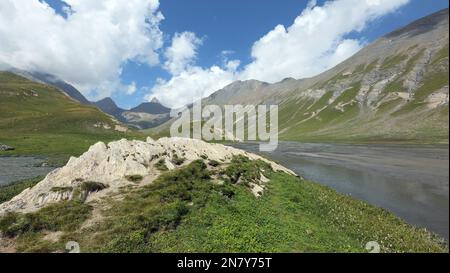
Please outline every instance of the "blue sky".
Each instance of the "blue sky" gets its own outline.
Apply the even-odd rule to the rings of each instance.
[[[296,0],[272,1],[247,0],[243,1],[232,0],[224,1],[197,0],[161,0],[159,10],[164,16],[164,20],[160,21],[159,28],[163,34],[164,46],[157,50],[160,54],[160,61],[164,62],[164,48],[170,46],[171,40],[175,33],[192,32],[203,42],[198,46],[194,64],[199,67],[206,68],[216,65],[223,66],[223,57],[220,53],[226,50],[232,52],[226,56],[230,59],[240,60],[240,68],[252,62],[251,52],[253,44],[279,24],[286,26],[292,25],[296,17],[305,9],[308,2]],[[368,43],[385,34],[414,20],[441,9],[448,7],[448,0],[412,0],[407,4],[401,7],[396,11],[368,23],[367,27],[361,32],[352,32],[346,35],[346,38],[357,39]],[[125,92],[117,92],[112,89],[112,97],[119,106],[126,108],[133,107],[147,98],[158,77],[169,81],[172,76],[162,65],[151,66],[131,60],[123,63],[120,78],[121,83],[125,85],[135,82],[137,91],[130,95]],[[59,13],[66,16],[62,9],[64,5],[58,0],[44,0]],[[323,5],[324,1],[316,1],[318,6]]]

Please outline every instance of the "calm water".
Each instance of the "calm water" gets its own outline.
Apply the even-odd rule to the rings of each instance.
[[[13,182],[24,179],[32,178],[36,177],[40,175],[45,175],[55,168],[49,167],[36,167],[43,163],[42,159],[31,157],[0,157],[0,185],[4,185]]]
[[[293,170],[302,177],[330,186],[338,191],[387,209],[412,224],[429,229],[441,235],[448,241],[449,231],[449,146],[408,146],[386,145],[351,145],[329,144],[309,144],[286,142],[281,142],[276,151],[262,154],[266,157],[272,159]],[[238,148],[258,153],[258,145],[250,143],[232,144]]]

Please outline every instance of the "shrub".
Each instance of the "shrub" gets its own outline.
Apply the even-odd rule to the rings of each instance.
[[[211,167],[216,167],[220,165],[220,162],[219,162],[215,160],[209,160],[208,165],[213,166]]]
[[[176,154],[174,154],[172,158],[172,162],[176,165],[178,165],[178,166],[183,164],[185,162],[185,158],[182,158],[180,157]]]
[[[136,183],[141,182],[143,180],[143,176],[139,175],[128,175],[130,176],[126,176],[126,179],[129,181]]]
[[[50,231],[72,231],[79,227],[90,215],[92,208],[91,206],[77,201],[65,201],[50,205],[36,212],[24,214],[14,213],[9,213],[0,219],[0,231],[6,236],[13,237],[27,233],[33,233],[45,230]]]
[[[67,187],[53,187],[49,190],[52,192],[61,193],[67,192],[71,192],[73,189],[74,188],[69,186]]]
[[[90,181],[87,181],[82,183],[80,189],[85,192],[95,192],[100,191],[108,187],[104,184],[103,183]]]
[[[167,171],[168,169],[165,163],[165,159],[163,158],[159,159],[155,164],[156,165],[154,165],[157,170],[162,171]]]
[[[226,168],[225,173],[229,178],[231,183],[237,183],[241,179],[242,183],[248,184],[249,182],[253,182],[260,179],[260,171],[265,170],[270,171],[271,169],[270,165],[260,160],[252,161],[248,158],[244,156],[241,155],[237,156],[233,156],[232,160],[229,166]]]

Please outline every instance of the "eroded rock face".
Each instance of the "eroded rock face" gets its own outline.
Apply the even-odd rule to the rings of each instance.
[[[48,204],[74,198],[74,191],[88,181],[93,181],[103,184],[107,187],[99,191],[87,192],[86,202],[94,200],[128,185],[145,184],[150,183],[162,173],[154,166],[157,162],[163,160],[168,170],[179,168],[199,159],[204,158],[224,162],[230,162],[234,155],[243,155],[252,160],[260,159],[270,164],[275,171],[282,171],[295,175],[292,171],[256,155],[234,148],[218,144],[207,143],[203,141],[183,138],[162,138],[156,141],[148,137],[147,141],[126,140],[124,139],[107,144],[100,142],[90,147],[88,151],[78,158],[72,157],[64,167],[55,170],[48,174],[45,179],[30,189],[25,190],[11,200],[0,205],[0,214],[7,212],[31,212],[43,207]],[[184,159],[183,163],[178,165],[173,163],[174,157]],[[131,176],[141,177],[140,181],[129,181]],[[60,191],[55,192],[55,189],[65,189]]]

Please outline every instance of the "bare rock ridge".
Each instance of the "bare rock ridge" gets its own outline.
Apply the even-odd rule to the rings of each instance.
[[[268,163],[276,171],[283,171],[290,174],[295,175],[291,170],[251,153],[219,144],[211,144],[199,140],[180,138],[163,138],[155,141],[149,137],[145,142],[136,140],[130,141],[124,139],[106,144],[100,141],[78,158],[72,157],[64,167],[55,170],[47,175],[43,180],[33,187],[25,190],[11,200],[0,205],[0,215],[9,212],[30,212],[35,211],[49,204],[65,200],[70,200],[81,194],[87,203],[112,193],[117,193],[121,188],[133,185],[145,185],[150,183],[161,174],[161,164],[166,169],[172,169],[179,168],[199,159],[214,160],[225,164],[230,162],[234,156],[242,155],[252,160],[262,160]],[[264,188],[264,184],[269,181],[262,174],[260,184],[254,183],[255,195],[259,194]],[[183,158],[182,164],[173,160]]]

